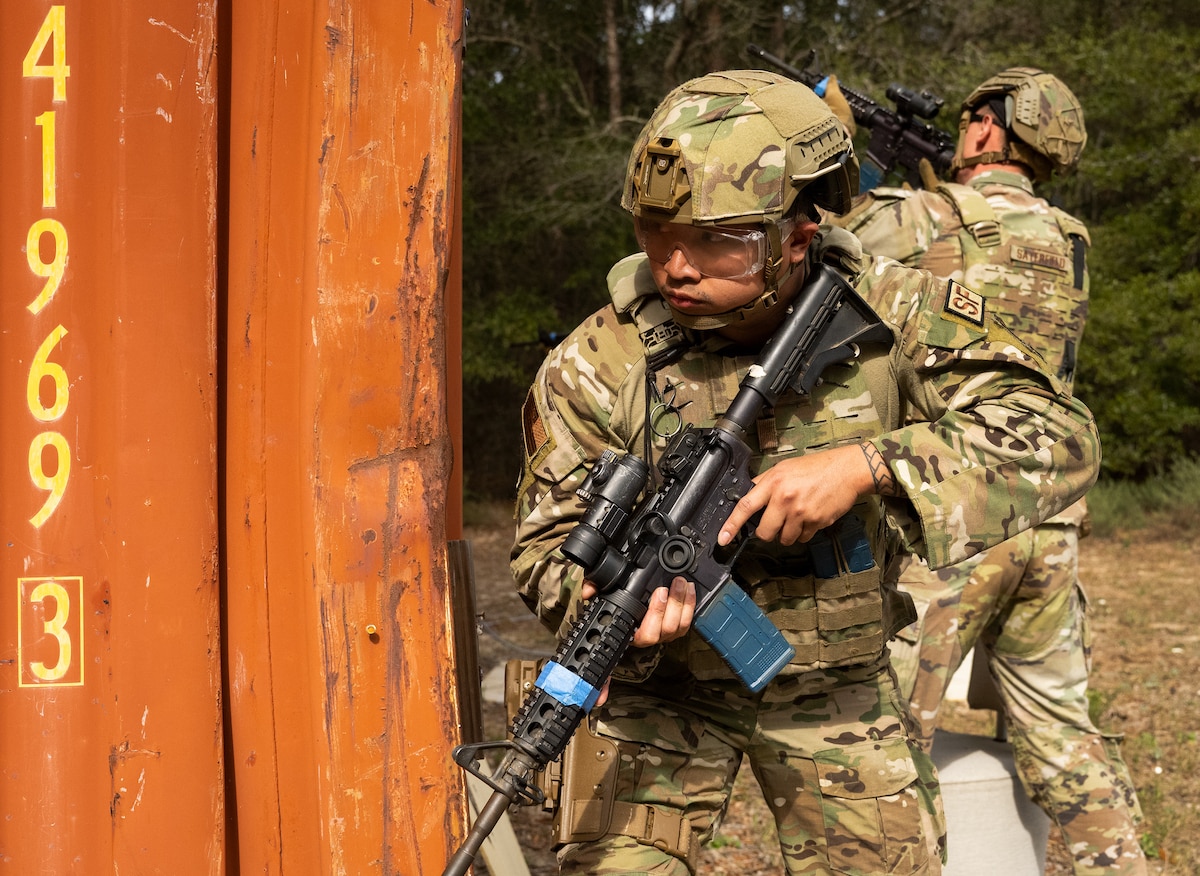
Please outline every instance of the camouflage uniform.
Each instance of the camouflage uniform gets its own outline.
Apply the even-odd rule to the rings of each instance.
[[[1145,873],[1136,827],[1141,812],[1115,737],[1102,736],[1089,718],[1087,692],[1090,659],[1085,595],[1078,578],[1078,539],[1087,514],[1082,500],[1062,514],[959,565],[932,572],[920,558],[909,559],[899,577],[900,588],[914,597],[920,619],[891,642],[891,649],[902,692],[909,698],[925,749],[931,748],[940,706],[951,678],[973,646],[980,643],[1005,705],[1008,729],[1021,779],[1030,797],[1056,821],[1075,860],[1075,874]],[[1077,220],[1035,196],[1028,176],[1011,171],[985,170],[965,185],[943,184],[935,191],[879,188],[862,199],[848,216],[836,221],[859,236],[866,251],[957,280],[985,295],[1006,325],[1040,352],[1069,389],[1087,312],[1086,229]]]
[[[810,245],[807,257],[837,266],[892,331],[892,347],[864,347],[859,358],[830,366],[810,396],[786,391],[750,436],[753,474],[794,456],[867,441],[883,456],[903,495],[865,500],[806,544],[751,543],[733,567],[734,577],[796,648],[794,661],[758,694],[748,692],[698,634],[627,653],[606,702],[590,716],[587,728],[599,738],[598,758],[615,764],[594,785],[563,791],[579,814],[561,827],[559,857],[563,873],[687,873],[694,867],[694,852],[717,830],[743,756],[748,759],[773,812],[788,873],[937,874],[944,830],[932,761],[912,739],[912,723],[889,670],[886,638],[912,618],[911,606],[884,584],[884,569],[897,553],[896,532],[936,566],[954,563],[1051,516],[1082,494],[1094,479],[1100,446],[1088,411],[1042,370],[1038,358],[989,316],[981,298],[967,289],[881,259],[862,264],[857,240],[828,227]],[[595,313],[547,355],[523,408],[526,459],[518,496],[518,528],[511,563],[521,596],[547,627],[562,637],[578,615],[583,574],[558,549],[585,510],[574,492],[604,449],[661,455],[668,434],[682,422],[711,427],[755,360],[755,351],[735,349],[715,331],[680,329],[658,293],[645,255],[620,261],[608,275],[613,304]],[[692,125],[755,112],[754,102],[724,97],[725,81],[710,76],[700,82],[715,90],[671,110],[672,137],[695,149]],[[783,160],[760,144],[719,170],[727,179],[752,180],[734,195],[769,200],[773,193],[752,184],[779,173]],[[700,167],[688,165],[693,217],[707,215],[725,190],[707,185]],[[647,350],[664,336],[684,339],[680,354],[648,366]],[[784,78],[755,73],[732,78],[782,84],[789,106],[802,96]],[[772,95],[751,92],[761,105]]]
[[[713,836],[743,753],[748,755],[777,819],[788,872],[933,873],[921,847],[927,828],[941,834],[930,762],[909,742],[908,718],[886,669],[880,568],[888,558],[875,538],[876,560],[866,569],[850,573],[841,541],[835,535],[813,540],[832,558],[832,571],[808,548],[767,546],[736,569],[758,603],[796,645],[800,660],[756,698],[745,692],[697,635],[640,654],[627,676],[646,679],[641,686],[619,686],[597,715],[597,732],[619,741],[621,770],[617,800],[687,818],[697,844]],[[1081,429],[1078,407],[1069,416],[1050,401],[1049,382],[1021,367],[1022,353],[997,327],[970,330],[945,309],[945,285],[880,261],[860,278],[859,290],[896,327],[895,349],[834,370],[815,398],[784,397],[760,432],[773,446],[756,456],[755,470],[806,450],[872,438],[905,484],[911,506],[895,510],[912,525],[913,539],[941,562],[953,562],[978,543],[1002,538],[1040,504],[1033,496],[1013,496],[1004,482],[989,484],[989,474],[1007,465],[1041,465],[984,437],[1016,408],[1041,409],[1054,433],[1030,439],[1054,456],[1095,450],[1094,437]],[[597,313],[550,354],[531,391],[525,414],[528,454],[519,507],[520,524],[513,566],[522,594],[549,627],[562,635],[575,615],[582,574],[555,551],[582,512],[573,490],[605,447],[637,451],[644,439],[646,400],[645,363],[636,326],[611,306]],[[687,421],[709,427],[753,359],[724,355],[713,338],[657,374],[657,385]],[[614,830],[601,840],[565,847],[564,872],[670,872],[671,855]],[[855,626],[873,626],[872,650],[822,666],[823,638],[832,646]],[[1075,494],[1087,478],[1069,463],[1053,477],[1064,491],[1043,513]],[[940,422],[940,428],[897,428],[907,403]],[[889,838],[886,846],[864,834],[863,809],[882,813],[869,829]],[[995,406],[970,402],[981,385],[996,387]],[[863,846],[896,855],[894,861],[866,863]],[[957,363],[969,358],[982,368],[967,380]],[[617,267],[615,283],[641,262],[636,258]],[[647,830],[645,811],[622,822]],[[871,502],[860,514],[878,524],[881,515]],[[923,315],[936,299],[942,302],[933,318]],[[827,625],[827,636],[810,634]]]

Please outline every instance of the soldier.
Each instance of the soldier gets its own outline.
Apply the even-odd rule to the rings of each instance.
[[[671,92],[652,116],[632,149],[623,196],[643,251],[618,262],[607,278],[612,301],[571,333],[544,361],[523,407],[525,458],[512,567],[520,593],[546,626],[564,636],[593,588],[558,549],[586,509],[574,491],[606,448],[657,458],[681,422],[711,427],[816,265],[823,263],[841,272],[882,319],[892,342],[862,346],[857,357],[829,366],[812,394],[784,393],[750,436],[755,485],[734,507],[718,540],[725,545],[759,512],[753,538],[733,566],[734,577],[796,648],[793,662],[761,691],[751,694],[690,626],[696,590],[680,576],[656,592],[622,667],[580,731],[608,770],[562,777],[559,862],[563,873],[689,873],[723,817],[738,767],[746,756],[775,819],[788,873],[939,874],[944,829],[932,762],[912,737],[911,719],[890,673],[886,639],[913,619],[912,606],[883,584],[898,532],[936,567],[955,562],[1063,509],[1094,482],[1100,450],[1091,415],[991,313],[976,292],[885,260],[864,261],[853,235],[816,224],[818,209],[845,212],[857,187],[858,170],[846,129],[806,86],[762,71],[727,71],[694,79]]]
[[[1082,500],[1062,514],[963,563],[933,572],[917,557],[904,566],[899,583],[915,600],[921,618],[890,645],[901,689],[909,699],[925,750],[931,747],[940,707],[952,675],[973,647],[988,664],[1004,703],[1007,729],[1025,791],[1060,827],[1077,874],[1146,873],[1136,828],[1141,812],[1115,737],[1101,735],[1089,718],[1087,691],[1090,657],[1085,595],[1078,579],[1078,543],[1087,514]],[[952,183],[927,180],[928,190],[880,188],[862,197],[848,216],[833,221],[857,234],[866,250],[953,279],[983,294],[1008,328],[1036,349],[1070,390],[1087,313],[1086,229],[1079,221],[1034,194],[1033,182],[1074,171],[1086,141],[1083,112],[1073,93],[1056,76],[1031,68],[1011,68],[985,81],[964,101]]]

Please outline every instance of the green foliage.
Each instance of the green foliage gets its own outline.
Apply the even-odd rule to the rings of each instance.
[[[779,2],[772,0],[572,0],[551,4],[527,0],[472,2],[464,65],[464,358],[468,489],[481,495],[510,497],[520,455],[519,407],[543,353],[538,333],[566,331],[606,301],[604,278],[610,266],[635,248],[628,219],[618,204],[629,149],[646,116],[673,85],[713,69],[754,65],[744,48],[751,41],[800,66],[814,49],[818,68],[881,102],[890,82],[939,93],[947,102],[936,123],[954,132],[960,100],[981,80],[1010,65],[1031,65],[1054,71],[1070,85],[1085,106],[1089,140],[1078,174],[1045,187],[1042,194],[1087,222],[1092,233],[1090,315],[1075,388],[1096,414],[1105,448],[1104,477],[1143,479],[1200,450],[1200,83],[1193,60],[1200,55],[1200,6],[1189,0],[1096,4],[1089,0],[985,2],[981,0],[891,0]]]
[[[1088,493],[1087,500],[1093,534],[1103,538],[1119,533],[1128,533],[1153,527],[1163,531],[1180,533],[1186,537],[1200,529],[1200,458],[1185,458],[1179,460],[1169,472],[1153,476],[1141,481],[1107,479],[1100,482]]]
[[[1099,423],[1104,453],[1104,470],[1110,474],[1141,477],[1170,468],[1175,461],[1200,448],[1200,340],[1200,272],[1195,270],[1166,279],[1147,272],[1122,282],[1097,282],[1094,287],[1089,324],[1081,352],[1076,392],[1089,404]]]

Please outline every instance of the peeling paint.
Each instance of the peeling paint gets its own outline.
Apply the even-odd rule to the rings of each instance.
[[[161,20],[149,17],[148,21],[151,25],[164,28],[175,34],[190,45],[195,45],[196,40],[174,27]]]
[[[129,808],[129,814],[133,814],[136,810],[141,802],[145,790],[146,782],[146,773],[144,768],[139,772],[138,783],[138,791],[132,803]]]

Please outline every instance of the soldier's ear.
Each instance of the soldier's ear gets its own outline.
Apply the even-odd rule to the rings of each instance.
[[[968,148],[964,152],[964,157],[971,157],[992,151],[996,151],[1003,147],[1006,136],[1003,128],[993,116],[988,113],[981,113],[971,119],[977,126],[973,129],[969,128],[965,135],[968,139],[967,144]]]
[[[803,219],[797,222],[786,244],[789,262],[794,265],[799,264],[804,261],[807,250],[820,227],[816,223],[807,219]]]

